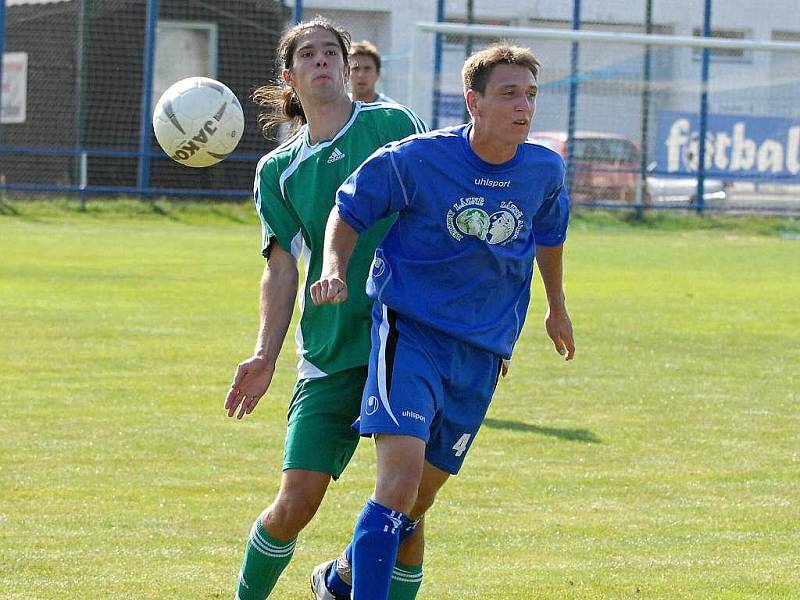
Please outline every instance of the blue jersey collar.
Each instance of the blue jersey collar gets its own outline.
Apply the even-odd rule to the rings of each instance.
[[[461,126],[461,132],[462,144],[467,160],[474,166],[485,171],[498,172],[502,172],[507,170],[515,165],[521,159],[523,144],[519,145],[513,158],[503,163],[497,164],[486,162],[477,155],[472,148],[469,141],[469,136],[473,127],[473,123],[469,123]]]

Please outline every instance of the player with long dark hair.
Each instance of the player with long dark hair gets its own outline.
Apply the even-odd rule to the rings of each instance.
[[[253,196],[263,229],[262,255],[267,259],[260,287],[260,324],[254,355],[239,364],[224,405],[228,416],[241,418],[252,412],[270,387],[278,356],[291,320],[296,295],[301,313],[296,337],[299,357],[297,382],[289,406],[281,485],[276,498],[256,519],[247,542],[237,593],[238,600],[262,600],[269,595],[292,555],[298,534],[315,515],[331,480],[340,477],[356,447],[359,435],[350,427],[358,416],[370,348],[370,302],[363,290],[374,251],[391,223],[387,220],[360,241],[352,259],[349,280],[353,293],[347,306],[316,306],[311,301],[308,285],[320,277],[325,223],[334,202],[336,189],[367,157],[384,144],[425,130],[425,124],[410,110],[398,105],[366,104],[351,101],[347,94],[349,34],[326,20],[319,18],[293,26],[281,38],[276,56],[280,82],[257,88],[253,98],[265,109],[259,121],[267,134],[278,123],[290,121],[293,127],[288,139],[258,162]],[[398,582],[393,593],[398,600],[414,598],[421,582],[421,530],[412,534],[400,558]],[[317,597],[330,599],[349,594],[349,587],[328,592],[319,572]],[[298,262],[304,259],[306,280],[300,283]]]

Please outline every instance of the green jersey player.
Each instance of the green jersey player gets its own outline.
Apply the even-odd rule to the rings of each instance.
[[[253,98],[266,109],[260,121],[265,130],[288,120],[298,126],[285,142],[258,162],[253,194],[263,230],[262,252],[267,260],[261,284],[260,327],[254,355],[239,364],[225,403],[227,413],[240,419],[252,412],[270,385],[278,355],[288,329],[296,296],[301,313],[296,335],[299,357],[298,378],[290,404],[281,483],[276,499],[256,520],[249,535],[236,596],[240,600],[266,599],[291,558],[297,536],[317,511],[332,478],[339,478],[357,446],[358,434],[350,427],[358,416],[370,348],[371,303],[364,290],[374,250],[391,223],[386,221],[360,240],[352,261],[348,283],[355,297],[343,305],[315,306],[306,285],[320,278],[325,225],[339,186],[370,154],[387,143],[425,130],[424,124],[411,110],[397,105],[352,103],[347,94],[349,35],[322,18],[296,25],[284,34],[278,48],[278,63],[282,84],[257,89]],[[392,597],[398,600],[414,598],[421,582],[422,534],[419,527],[398,555],[397,580]],[[305,265],[305,280],[301,283],[297,263],[302,258]]]

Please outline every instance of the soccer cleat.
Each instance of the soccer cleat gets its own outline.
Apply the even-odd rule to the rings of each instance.
[[[336,560],[331,560],[316,566],[311,573],[311,587],[315,600],[348,600],[350,599],[334,595],[326,586],[326,580],[329,569],[336,563]]]

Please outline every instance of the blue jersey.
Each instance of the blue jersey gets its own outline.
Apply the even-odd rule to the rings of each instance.
[[[378,150],[340,186],[336,200],[340,216],[360,233],[388,214],[399,213],[396,221],[376,251],[366,293],[397,312],[467,343],[509,358],[521,331],[528,308],[536,245],[559,246],[565,239],[570,205],[564,187],[564,164],[558,154],[542,146],[528,142],[521,144],[512,160],[496,166],[476,156],[469,143],[470,124],[406,138]]]

